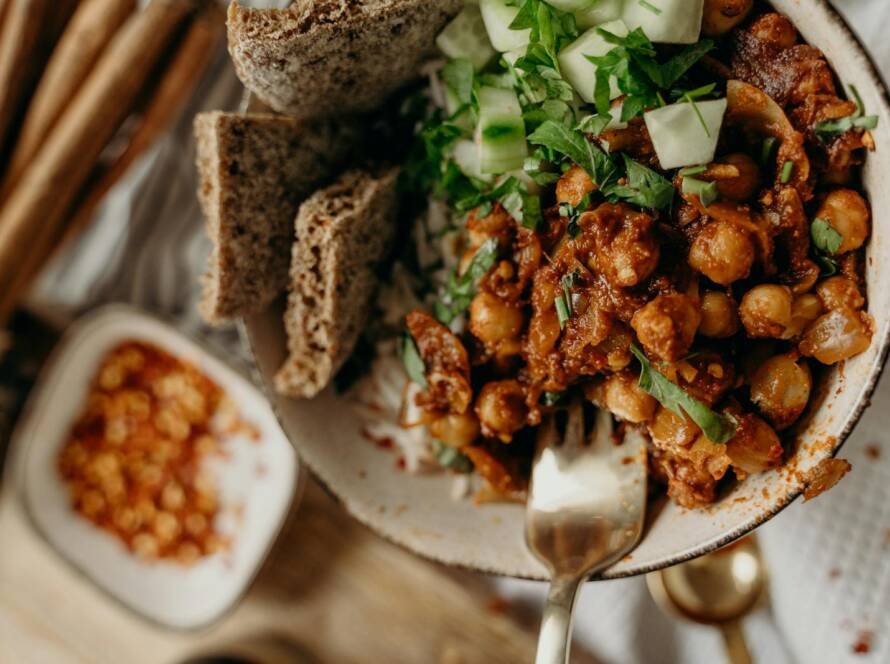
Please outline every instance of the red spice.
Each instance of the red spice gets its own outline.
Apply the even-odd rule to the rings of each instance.
[[[396,467],[400,470],[404,470],[406,467],[406,461],[404,457],[403,456],[399,456],[396,460]]]
[[[865,451],[866,456],[873,460],[878,460],[881,455],[881,449],[879,445],[875,443],[866,446]]]
[[[835,568],[830,569],[828,575],[830,580],[831,579],[836,579],[840,577],[841,575],[841,571],[840,569],[835,567]]]
[[[395,442],[391,437],[381,436],[376,436],[369,431],[368,429],[363,427],[361,430],[361,435],[367,440],[373,443],[382,449],[391,449],[395,446]]]
[[[867,654],[871,651],[874,634],[871,630],[861,630],[858,635],[856,641],[852,647],[852,652],[856,654]]]
[[[492,613],[500,615],[505,614],[509,609],[511,605],[509,600],[501,596],[495,595],[489,599],[486,605],[486,610]]]
[[[83,408],[58,456],[58,470],[68,489],[73,510],[120,540],[132,551],[143,558],[176,560],[187,565],[227,547],[228,542],[212,527],[219,506],[214,478],[201,468],[205,458],[221,455],[222,432],[249,431],[253,428],[240,422],[220,387],[193,366],[147,343],[125,341],[106,355],[98,370]]]

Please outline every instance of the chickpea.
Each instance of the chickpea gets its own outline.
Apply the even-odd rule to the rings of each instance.
[[[816,217],[826,220],[843,238],[841,245],[835,254],[843,254],[861,248],[870,234],[870,215],[868,207],[864,199],[858,192],[848,189],[838,189],[828,194],[817,212]]]
[[[864,352],[870,346],[872,334],[870,317],[866,314],[844,307],[829,312],[818,319],[808,328],[799,346],[800,353],[808,357],[813,357],[823,364],[832,365]]]
[[[653,419],[658,402],[638,385],[639,377],[631,372],[625,371],[609,376],[597,385],[590,395],[597,404],[604,407],[621,420],[633,423],[647,422]]]
[[[735,302],[727,293],[716,291],[709,291],[704,293],[701,304],[702,321],[698,330],[699,334],[711,338],[727,338],[736,334],[740,327],[740,323]]]
[[[708,224],[693,241],[689,251],[688,261],[690,266],[716,283],[725,286],[748,276],[755,258],[755,246],[749,234],[732,223],[724,221],[715,221]]]
[[[459,449],[472,444],[479,437],[480,425],[475,413],[469,412],[463,414],[448,414],[430,423],[429,430],[431,435],[445,444]]]
[[[663,406],[659,406],[654,417],[648,426],[649,433],[656,447],[668,450],[690,445],[700,433],[699,427],[688,417],[681,417]]]
[[[727,33],[743,21],[753,6],[753,0],[705,0],[702,31],[705,36],[712,37],[717,37]]]
[[[596,190],[596,186],[585,170],[578,166],[573,166],[560,178],[556,185],[556,199],[558,204],[566,203],[573,206],[578,206],[581,202],[584,196]]]
[[[846,307],[858,311],[864,307],[865,301],[856,283],[851,279],[845,276],[834,276],[820,283],[816,289],[816,293],[827,311]]]
[[[476,295],[470,306],[470,318],[469,325],[471,333],[486,345],[493,345],[506,340],[513,339],[519,336],[525,324],[525,315],[521,308],[512,306],[486,290]]]
[[[781,462],[784,452],[779,438],[774,429],[761,418],[751,414],[747,414],[734,417],[738,423],[738,428],[735,435],[726,445],[726,451],[731,460],[736,476],[742,479],[749,474],[762,472],[778,466]]]
[[[797,32],[791,20],[781,14],[772,12],[762,15],[751,24],[748,30],[754,38],[779,49],[788,49],[795,45],[798,40]]]
[[[793,297],[789,287],[771,284],[757,286],[746,293],[743,298],[740,307],[740,316],[749,338],[783,338],[787,330],[792,324],[792,311]]]
[[[789,339],[799,337],[809,325],[815,321],[824,312],[822,302],[816,295],[810,294],[805,294],[795,298],[792,307],[792,324],[786,331],[784,338]]]
[[[785,354],[772,357],[762,364],[755,372],[751,381],[751,400],[762,414],[779,431],[786,429],[798,419],[808,404],[812,386],[812,375],[806,362],[798,361],[791,355]]]
[[[630,323],[648,354],[670,362],[677,361],[686,355],[693,341],[701,320],[701,312],[695,300],[686,294],[664,294],[657,297],[635,313]]]
[[[520,383],[514,379],[495,382],[490,382],[483,387],[477,399],[475,408],[484,435],[499,438],[504,442],[510,442],[514,434],[526,425],[528,414],[525,391]]]
[[[734,153],[720,159],[708,169],[710,175],[712,170],[714,176],[719,175],[721,168],[728,166],[734,168],[738,174],[728,178],[718,177],[711,178],[716,182],[718,191],[722,198],[741,203],[751,200],[757,193],[760,187],[761,178],[760,169],[756,161],[745,153]]]

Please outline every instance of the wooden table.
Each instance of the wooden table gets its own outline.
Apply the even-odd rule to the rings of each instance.
[[[237,609],[213,628],[197,634],[173,633],[148,624],[126,611],[78,575],[36,536],[7,489],[0,499],[0,662],[7,664],[78,664],[82,663],[145,664],[173,663],[196,651],[264,633],[282,634],[300,644],[318,662],[485,664],[532,662],[536,627],[534,613],[524,624],[488,590],[485,578],[427,563],[383,540],[352,520],[316,485],[310,482],[303,500],[251,590]],[[573,662],[592,662],[588,655],[578,652]]]

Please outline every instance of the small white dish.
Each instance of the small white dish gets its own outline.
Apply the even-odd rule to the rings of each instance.
[[[114,305],[91,314],[71,326],[51,356],[21,418],[13,440],[19,495],[34,526],[59,554],[103,590],[135,612],[152,621],[175,629],[195,629],[212,623],[236,603],[249,586],[276,539],[296,495],[299,477],[297,457],[264,397],[249,381],[171,326],[132,308]],[[214,526],[232,539],[230,548],[187,567],[172,562],[140,560],[117,539],[72,511],[66,489],[57,471],[57,458],[72,424],[81,411],[89,386],[105,354],[125,339],[148,342],[196,366],[224,390],[244,419],[260,432],[258,441],[245,434],[234,435],[225,444],[226,455],[208,463],[217,480],[220,509]]]

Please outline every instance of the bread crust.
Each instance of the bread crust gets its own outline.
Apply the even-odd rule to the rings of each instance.
[[[228,20],[229,50],[237,73],[245,86],[276,111],[303,118],[334,114],[365,112],[378,107],[393,92],[417,75],[421,64],[433,52],[435,35],[462,9],[463,0],[299,0],[286,9],[251,9],[233,1],[229,7]]]
[[[358,135],[358,126],[351,121],[343,122],[330,121],[306,122],[274,114],[241,114],[212,112],[199,114],[194,124],[197,147],[197,163],[200,179],[199,196],[213,248],[203,280],[202,315],[213,324],[261,311],[286,288],[294,234],[293,219],[301,202],[319,186],[329,181],[349,159]]]
[[[378,176],[362,171],[348,171],[331,186],[316,193],[301,205],[295,224],[298,240],[293,247],[290,290],[285,318],[289,355],[274,379],[276,390],[283,395],[300,398],[312,398],[326,387],[351,353],[366,324],[377,284],[377,269],[388,251],[395,231],[397,204],[396,184],[398,169],[391,169]]]

